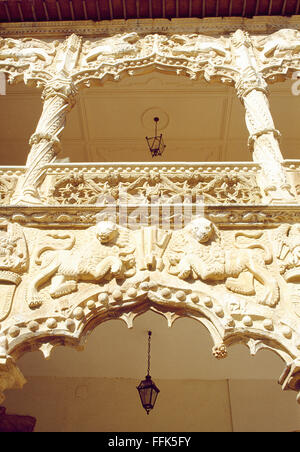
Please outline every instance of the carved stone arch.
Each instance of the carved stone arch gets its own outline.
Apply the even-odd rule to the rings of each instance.
[[[25,354],[39,349],[47,360],[53,348],[59,346],[68,346],[82,349],[90,333],[99,325],[110,320],[122,320],[128,327],[132,329],[134,319],[148,311],[152,311],[166,318],[169,328],[178,318],[190,318],[202,324],[208,331],[213,342],[212,353],[218,359],[226,358],[228,346],[238,343],[242,343],[248,347],[252,356],[262,349],[267,349],[274,352],[282,359],[286,366],[281,381],[284,389],[290,389],[299,390],[298,381],[299,368],[296,357],[277,331],[267,331],[250,325],[251,317],[243,317],[244,327],[236,327],[234,317],[229,318],[215,297],[196,291],[184,290],[157,283],[155,277],[142,281],[137,288],[133,287],[116,289],[110,292],[93,290],[87,295],[79,297],[76,303],[67,315],[42,316],[37,313],[29,319],[11,322],[1,331],[0,344],[0,390],[21,388],[26,381],[16,366],[18,359]]]

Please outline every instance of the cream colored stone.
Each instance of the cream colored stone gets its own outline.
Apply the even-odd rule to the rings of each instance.
[[[23,380],[13,361],[26,350],[39,348],[48,358],[53,347],[65,343],[78,346],[92,327],[111,318],[119,318],[131,326],[135,317],[149,309],[164,315],[170,325],[181,316],[193,318],[206,325],[213,339],[213,354],[218,358],[226,357],[228,345],[244,342],[253,354],[262,348],[271,349],[283,359],[287,366],[281,380],[284,389],[299,390],[300,297],[298,287],[300,271],[299,233],[300,217],[297,201],[297,187],[293,186],[280,150],[277,131],[269,108],[267,83],[273,77],[282,78],[299,70],[300,39],[298,30],[282,30],[270,35],[255,35],[238,29],[229,35],[210,36],[200,33],[147,34],[134,31],[87,39],[74,34],[59,42],[47,42],[42,39],[0,39],[0,67],[12,82],[25,81],[43,87],[43,111],[36,129],[30,140],[31,147],[25,171],[0,173],[0,179],[4,198],[10,205],[1,207],[0,305],[0,391],[22,385]],[[216,81],[234,87],[244,106],[250,146],[256,164],[171,164],[84,166],[52,165],[59,151],[60,135],[65,125],[67,113],[74,104],[78,90],[110,79],[117,81],[124,75],[146,73],[152,70],[170,71],[194,80]],[[177,202],[183,207],[188,195],[191,214],[178,229]],[[76,203],[71,205],[69,197],[70,190]],[[206,205],[201,214],[195,208]],[[124,214],[123,203],[130,206]],[[153,195],[159,199],[153,204]]]

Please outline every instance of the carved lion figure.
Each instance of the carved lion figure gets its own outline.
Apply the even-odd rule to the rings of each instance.
[[[223,246],[220,233],[212,222],[204,218],[197,218],[181,231],[173,235],[168,252],[169,264],[169,273],[177,276],[182,279],[200,279],[204,281],[225,281],[226,287],[233,292],[245,295],[256,295],[254,279],[260,282],[265,288],[265,294],[259,302],[270,307],[275,307],[279,299],[279,290],[278,283],[268,270],[266,264],[272,262],[272,256],[269,250],[259,241],[246,246],[238,245],[235,241],[233,250],[225,250]],[[263,233],[248,233],[240,232],[235,234],[235,240],[240,236],[258,240]]]
[[[90,45],[89,46],[86,51],[86,55],[84,59],[84,63],[87,64],[91,62],[100,60],[104,57],[117,57],[119,58],[125,55],[133,54],[136,50],[136,44],[139,39],[138,34],[134,32],[130,33],[122,34],[115,35],[114,37],[105,38],[100,41],[93,43],[85,43]]]
[[[51,46],[41,41],[26,38],[22,40],[17,40],[8,38],[4,39],[2,38],[0,41],[0,60],[18,60],[31,62],[35,63],[39,60],[43,61],[47,67],[53,60],[53,56],[56,50]]]
[[[189,35],[173,35],[170,41],[174,43],[172,49],[172,53],[175,55],[180,55],[187,54],[191,56],[196,56],[196,57],[200,54],[208,54],[212,56],[217,55],[223,57],[229,57],[228,49],[226,49],[226,43],[222,40],[214,38],[195,34]]]
[[[288,55],[295,54],[299,54],[300,50],[300,34],[298,30],[287,29],[283,29],[259,40],[257,47],[261,50],[263,62],[267,62],[268,58],[273,58],[271,57],[280,58]]]
[[[85,240],[83,245],[75,246],[75,239],[74,235],[68,234],[63,235],[55,234],[48,234],[48,236],[64,242],[63,246],[46,244],[39,249],[36,258],[36,263],[41,266],[41,271],[32,280],[29,285],[28,296],[28,303],[30,308],[35,308],[40,306],[43,302],[43,298],[39,293],[39,288],[50,280],[50,294],[52,298],[58,298],[73,292],[77,290],[79,281],[99,282],[103,280],[109,280],[113,278],[121,279],[135,275],[135,260],[133,254],[135,247],[131,242],[128,229],[118,227],[112,221],[100,221],[96,226],[89,228],[86,232]],[[67,244],[64,240],[68,240]]]

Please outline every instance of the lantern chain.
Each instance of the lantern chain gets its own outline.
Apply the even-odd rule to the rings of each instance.
[[[148,331],[148,364],[147,375],[150,375],[150,366],[151,352],[150,354],[151,350],[151,338],[152,332],[150,331]]]

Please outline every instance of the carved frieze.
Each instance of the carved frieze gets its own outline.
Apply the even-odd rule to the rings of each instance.
[[[130,168],[119,171],[113,171],[108,174],[100,171],[96,174],[92,174],[87,171],[73,172],[57,176],[51,180],[51,186],[49,194],[45,196],[47,203],[55,205],[68,205],[72,204],[81,205],[95,204],[100,205],[114,202],[118,205],[122,202],[139,205],[178,203],[183,202],[213,204],[239,204],[252,205],[261,204],[262,196],[256,181],[256,174],[244,172],[240,169],[227,169],[222,171],[218,169],[214,172],[196,168],[188,169],[178,169],[174,171],[167,170],[162,167],[143,172]]]

